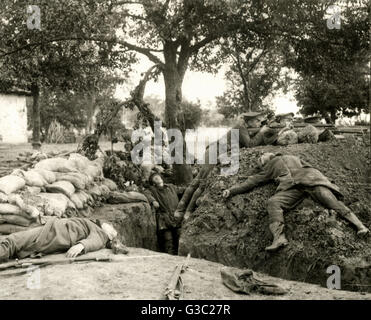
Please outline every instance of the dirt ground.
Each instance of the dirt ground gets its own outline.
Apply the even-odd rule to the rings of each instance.
[[[0,276],[0,299],[48,300],[55,299],[144,299],[159,300],[164,299],[163,293],[176,265],[184,262],[185,257],[173,256],[138,248],[130,248],[130,253],[126,256],[113,256],[109,249],[88,254],[103,257],[111,256],[116,261],[110,262],[94,262],[47,266],[40,269],[40,287],[28,288],[30,275],[22,275],[4,278]],[[248,295],[235,293],[224,286],[221,280],[220,271],[223,265],[204,260],[191,258],[188,270],[183,275],[183,282],[185,286],[184,299],[194,300],[217,299],[253,300],[272,299],[288,300],[297,299],[309,300],[324,299],[354,299],[371,300],[371,294],[332,290],[309,284],[284,280],[256,273],[260,280],[268,280],[288,290],[288,294],[281,296],[269,296],[256,294]],[[64,254],[48,256],[54,258],[62,258]]]
[[[32,145],[30,143],[24,144],[10,144],[0,143],[0,162],[2,165],[4,161],[15,161],[19,153],[29,152],[33,153]],[[79,143],[73,143],[69,144],[42,144],[41,151],[46,153],[50,152],[54,152],[59,153],[72,151],[77,149]],[[101,142],[100,147],[104,150],[110,150],[111,146],[110,142]],[[114,144],[114,150],[121,150],[125,147],[122,142],[118,142],[120,143]]]

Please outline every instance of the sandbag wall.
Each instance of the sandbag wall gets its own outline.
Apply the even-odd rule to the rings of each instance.
[[[66,217],[71,217],[75,216],[88,217],[92,208],[107,200],[111,191],[116,191],[117,187],[114,182],[103,177],[102,170],[104,159],[102,155],[92,162],[78,153],[70,154],[68,158],[56,157],[42,160],[35,164],[33,168],[26,170],[16,169],[9,175],[0,178],[0,234],[9,234],[44,224],[49,216]]]

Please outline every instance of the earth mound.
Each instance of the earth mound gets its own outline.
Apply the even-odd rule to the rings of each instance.
[[[108,204],[95,209],[91,219],[101,219],[102,221],[112,223],[112,224],[118,232],[121,241],[130,247],[146,248],[147,249],[158,251],[157,233],[155,215],[148,203],[139,202],[137,203],[115,204],[112,205]]]
[[[262,152],[277,152],[296,155],[308,162],[324,174],[342,190],[345,204],[350,207],[367,227],[371,228],[370,185],[370,160],[369,147],[362,141],[350,137],[345,140],[314,144],[298,144],[285,147],[267,146],[240,150],[240,167],[237,175],[229,176],[219,176],[220,168],[216,167],[214,172],[204,181],[206,188],[198,207],[189,220],[184,223],[179,248],[179,254],[184,255],[191,253],[192,257],[202,258],[231,266],[248,268],[282,278],[314,283],[325,286],[329,275],[326,271],[329,266],[336,265],[341,269],[341,288],[349,290],[371,291],[371,236],[362,239],[357,237],[355,229],[346,221],[335,213],[308,199],[295,209],[285,213],[285,232],[290,245],[275,253],[268,253],[263,249],[273,241],[268,228],[268,215],[266,209],[266,200],[274,194],[276,187],[273,183],[256,188],[249,193],[238,195],[225,201],[222,197],[223,190],[244,181],[247,176],[254,173],[257,159]]]

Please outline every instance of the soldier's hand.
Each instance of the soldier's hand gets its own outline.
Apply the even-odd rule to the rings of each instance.
[[[259,132],[262,133],[264,133],[270,130],[270,127],[268,125],[264,125],[264,126],[260,128]]]
[[[152,204],[155,209],[158,209],[159,207],[159,203],[157,201],[153,201],[153,203]]]
[[[73,246],[67,251],[66,256],[69,258],[74,258],[78,256],[84,249],[84,246],[80,243]]]
[[[182,219],[183,217],[183,212],[176,210],[174,213],[174,217],[178,219]]]
[[[184,216],[184,221],[187,221],[189,218],[191,214],[191,212],[187,211]]]
[[[231,190],[228,189],[224,190],[222,194],[223,198],[228,198],[230,195],[230,191]]]

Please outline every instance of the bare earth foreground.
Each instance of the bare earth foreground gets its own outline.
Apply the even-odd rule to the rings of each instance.
[[[184,261],[185,257],[173,256],[138,248],[130,248],[130,254],[114,256],[108,249],[86,255],[92,255],[102,257],[110,256],[116,261],[108,262],[94,262],[47,266],[40,269],[40,289],[28,289],[29,275],[22,275],[4,278],[0,277],[0,299],[23,299],[27,300],[64,299],[164,299],[163,293],[176,265]],[[183,275],[183,282],[185,286],[184,299],[246,299],[250,300],[271,299],[307,299],[311,300],[320,299],[358,299],[371,300],[371,294],[328,289],[315,285],[279,279],[257,273],[259,279],[271,281],[290,291],[287,295],[281,296],[252,295],[236,294],[223,285],[221,280],[220,271],[223,265],[204,260],[191,258],[188,270]],[[53,255],[47,257],[60,258],[65,255]]]

